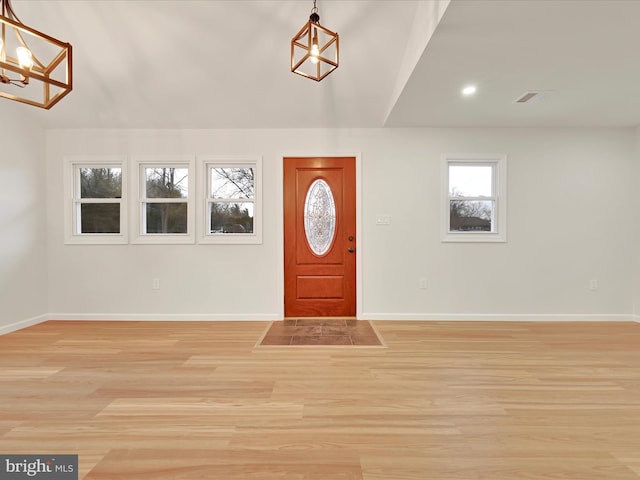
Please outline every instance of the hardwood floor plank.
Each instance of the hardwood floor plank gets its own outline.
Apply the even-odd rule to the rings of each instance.
[[[324,480],[328,478],[342,480],[362,480],[362,474],[357,452],[343,448],[324,448],[322,449],[264,450],[240,449],[199,449],[177,452],[173,449],[163,450],[113,450],[84,478],[88,480],[111,479],[141,479],[166,480],[185,479],[238,480],[246,478],[265,479],[297,479]]]

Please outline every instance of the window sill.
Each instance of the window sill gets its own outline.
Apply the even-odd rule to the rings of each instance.
[[[219,234],[217,235],[208,235],[201,237],[198,243],[202,244],[213,245],[219,244],[222,245],[241,245],[262,244],[262,239],[260,235],[256,234]]]
[[[498,233],[474,232],[467,232],[463,233],[446,233],[442,239],[442,243],[506,243],[506,235]]]
[[[128,244],[128,240],[127,236],[115,234],[111,235],[105,234],[106,235],[92,234],[84,234],[80,235],[71,235],[66,237],[64,243],[67,245],[117,245]]]
[[[157,234],[148,234],[150,235],[139,236],[131,243],[141,245],[152,245],[175,244],[195,244],[195,241],[192,235]]]

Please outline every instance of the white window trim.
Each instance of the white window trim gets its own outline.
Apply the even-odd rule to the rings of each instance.
[[[128,216],[127,193],[128,188],[126,156],[67,156],[63,158],[65,167],[64,183],[65,199],[64,216],[65,244],[128,244]],[[76,173],[79,168],[121,168],[122,192],[121,198],[117,200],[101,199],[101,203],[120,203],[120,233],[78,233],[77,228],[78,222],[76,204],[80,201],[79,194],[79,177],[76,177]]]
[[[134,217],[136,236],[132,244],[195,244],[195,200],[197,196],[195,179],[197,174],[195,167],[195,157],[182,155],[169,156],[147,155],[145,156],[135,156],[131,158],[134,171],[132,178],[132,190],[135,194],[136,201],[132,202],[132,219]],[[143,203],[146,197],[145,193],[143,169],[150,167],[165,167],[188,168],[189,172],[188,181],[187,216],[187,234],[168,234],[160,233],[148,234],[143,232],[144,220]]]
[[[201,197],[200,230],[199,243],[204,244],[262,244],[262,156],[241,156],[199,155],[199,173],[202,178],[201,185]],[[210,178],[209,171],[210,167],[254,167],[254,173],[254,229],[253,233],[239,233],[213,234],[209,233],[208,204],[212,200],[209,195],[210,189]]]
[[[443,154],[441,165],[441,188],[442,196],[441,233],[443,242],[468,242],[472,243],[485,242],[507,242],[507,156],[503,154]],[[495,206],[494,218],[495,232],[479,232],[475,231],[465,232],[450,232],[449,189],[449,166],[453,163],[466,164],[493,165]]]

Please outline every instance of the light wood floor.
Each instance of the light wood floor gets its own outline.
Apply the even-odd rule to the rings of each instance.
[[[106,479],[345,480],[499,480],[503,479],[632,480],[640,479],[640,323],[458,323],[377,321],[373,323],[384,339],[388,348],[312,347],[296,349],[285,347],[254,348],[268,324],[263,322],[49,322],[0,337],[0,453],[79,453],[80,477],[89,480]]]

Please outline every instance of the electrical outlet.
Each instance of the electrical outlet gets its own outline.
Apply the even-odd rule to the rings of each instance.
[[[153,278],[152,281],[152,289],[155,290],[159,290],[160,288],[160,279],[158,278]]]
[[[418,285],[420,290],[421,289],[427,289],[427,279],[425,278],[419,278]]]

